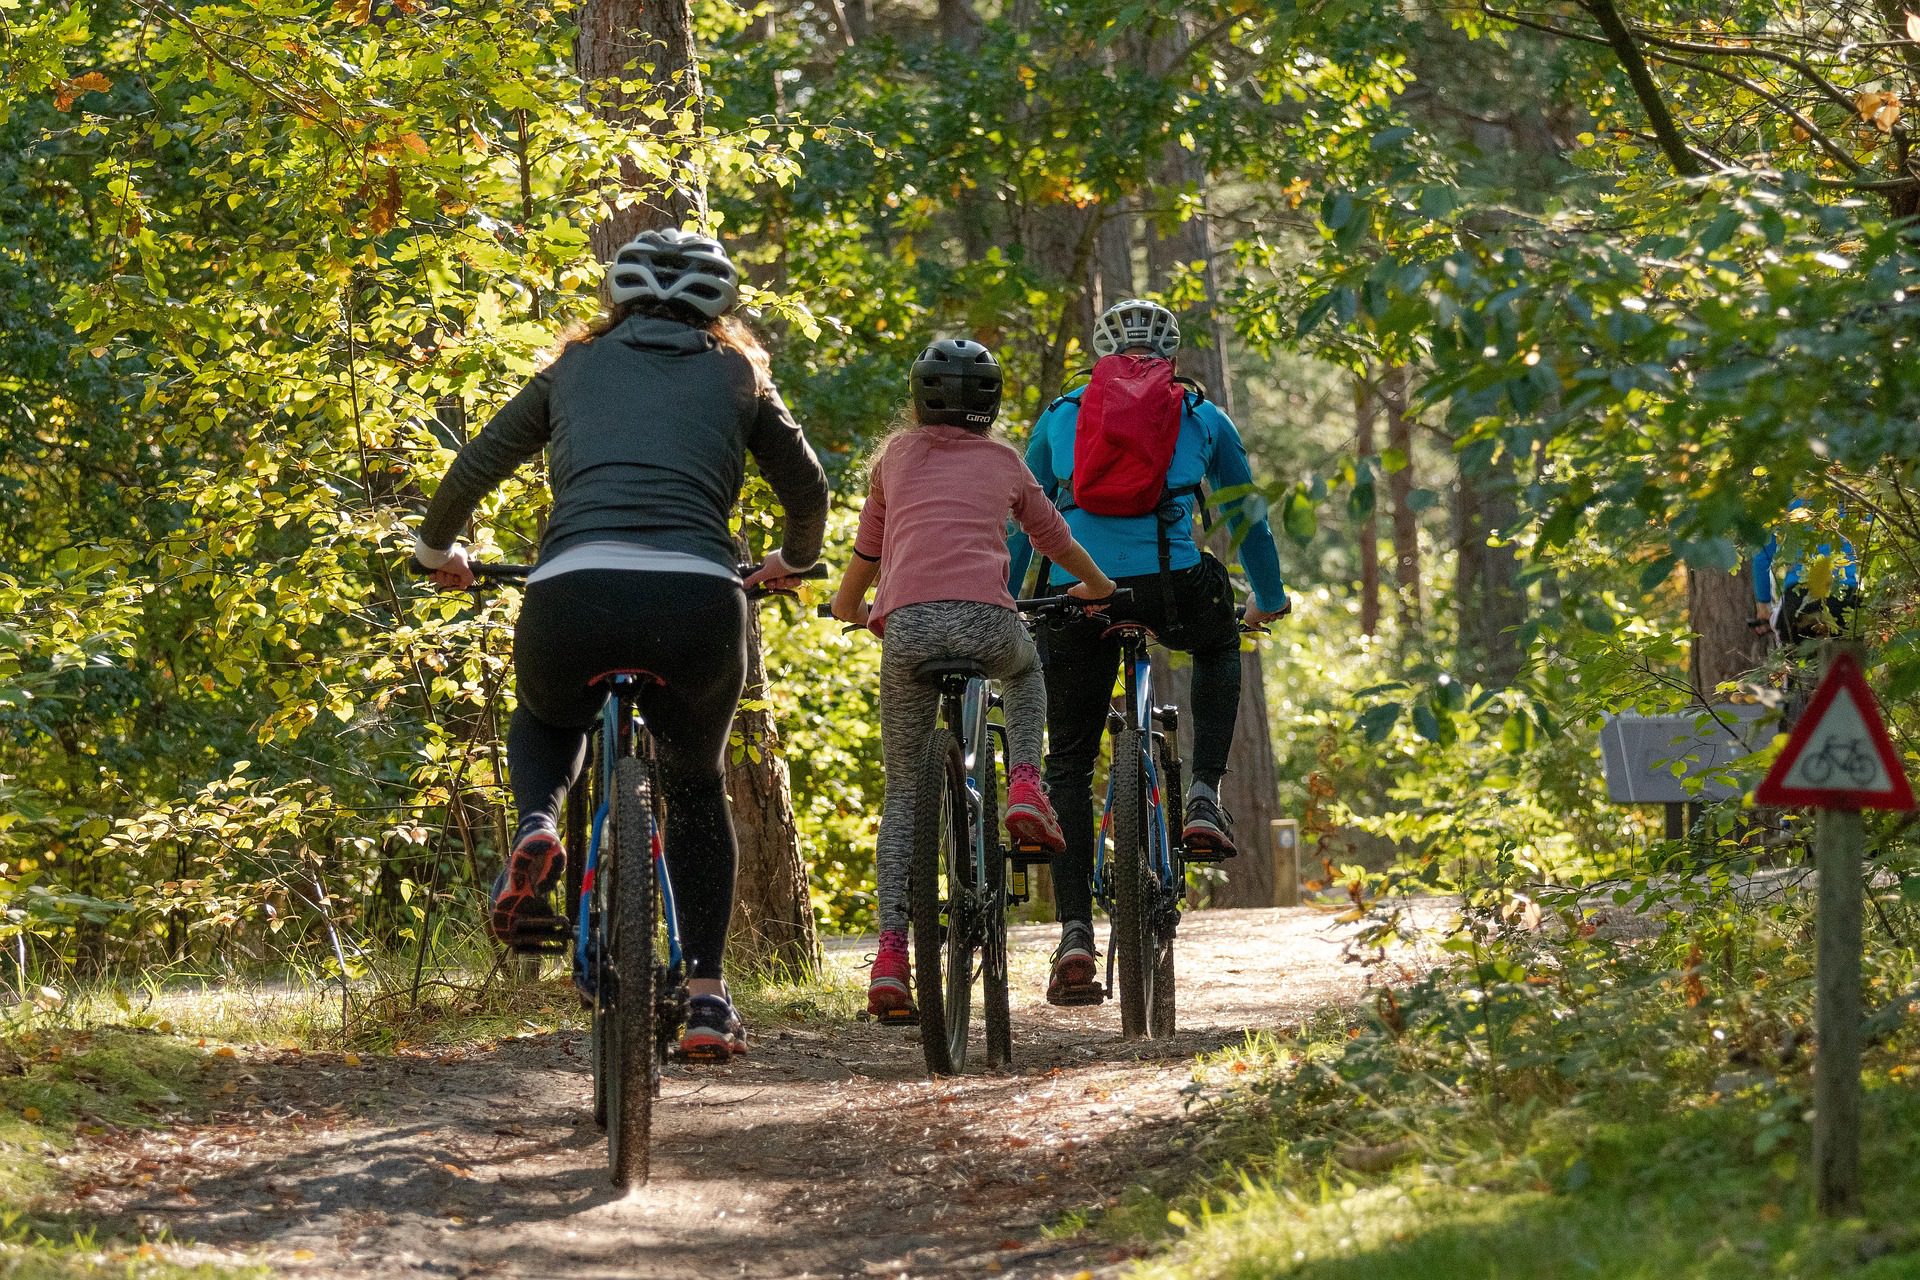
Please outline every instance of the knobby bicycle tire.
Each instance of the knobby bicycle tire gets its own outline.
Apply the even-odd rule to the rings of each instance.
[[[999,780],[999,756],[994,735],[988,732],[984,737],[986,755],[981,773],[981,818],[986,871],[986,893],[985,946],[981,965],[987,1065],[994,1068],[1011,1065],[1012,1051],[1006,913],[1007,852],[1000,839]]]
[[[1111,771],[1112,804],[1113,940],[1123,1037],[1140,1039],[1148,1035],[1154,968],[1152,960],[1152,908],[1156,895],[1147,858],[1141,732],[1129,729],[1114,735]]]
[[[1172,897],[1162,890],[1155,899],[1162,909],[1152,913],[1156,923],[1152,933],[1155,961],[1148,1018],[1149,1034],[1155,1038],[1172,1037],[1176,1031],[1177,1021],[1174,946],[1179,898],[1185,894],[1186,874],[1181,851],[1182,819],[1182,781],[1180,767],[1165,736],[1156,734],[1153,740],[1162,810],[1167,824],[1168,853],[1172,874]]]
[[[964,1071],[970,1010],[971,965],[965,942],[964,908],[952,909],[951,902],[964,903],[968,863],[965,846],[964,774],[959,743],[944,725],[930,733],[916,782],[912,859],[909,880],[920,1035],[929,1072],[942,1076]],[[963,979],[955,982],[949,938],[961,950]]]
[[[609,1159],[612,1184],[622,1188],[647,1181],[650,1170],[650,1132],[658,1062],[655,1055],[655,941],[658,895],[650,838],[651,807],[646,770],[639,760],[629,757],[617,762],[611,823],[613,950],[614,999],[609,1042]]]
[[[593,1081],[593,1115],[595,1124],[604,1131],[607,1125],[609,1085],[606,1020],[609,1009],[607,998],[607,924],[605,887],[596,887],[583,904],[580,885],[592,839],[593,815],[597,812],[602,784],[597,731],[590,739],[588,765],[568,797],[569,861],[580,865],[580,875],[568,877],[575,886],[569,914],[584,911],[594,992],[590,1030],[589,1056]],[[583,922],[576,920],[569,938],[570,964],[577,962],[570,951],[578,945],[577,931]],[[576,823],[575,806],[581,811]]]

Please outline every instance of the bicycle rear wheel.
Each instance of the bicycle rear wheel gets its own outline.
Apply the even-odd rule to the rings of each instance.
[[[910,899],[914,939],[916,992],[920,1008],[920,1033],[928,1069],[933,1074],[957,1074],[964,1070],[971,1012],[972,952],[967,902],[972,870],[967,838],[965,774],[959,744],[950,730],[940,726],[930,734],[917,783],[913,856],[910,872]]]
[[[980,784],[982,841],[987,879],[982,897],[987,915],[982,922],[983,945],[981,966],[987,1066],[1003,1067],[1011,1064],[1011,1033],[1006,911],[1007,853],[1000,840],[998,739],[991,733],[984,735],[985,749],[975,771]]]
[[[1148,1031],[1153,1038],[1171,1037],[1176,1031],[1177,1018],[1174,943],[1180,905],[1186,891],[1186,872],[1181,850],[1182,800],[1180,766],[1165,735],[1155,733],[1153,741],[1160,804],[1166,826],[1170,882],[1156,894],[1152,934],[1154,970],[1148,1014]]]
[[[1143,766],[1143,736],[1139,730],[1124,730],[1115,735],[1111,769],[1113,906],[1113,944],[1123,1037],[1142,1038],[1149,1034],[1149,1017],[1155,973],[1153,919],[1157,887],[1148,859]]]
[[[652,859],[650,782],[640,760],[629,757],[617,762],[607,853],[611,859],[609,983],[612,995],[603,1051],[608,1090],[608,1138],[611,1181],[619,1188],[645,1182],[649,1175],[651,1118],[659,1068],[655,1050],[655,933],[658,926],[658,888]]]

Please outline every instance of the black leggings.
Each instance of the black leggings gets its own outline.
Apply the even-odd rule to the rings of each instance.
[[[1192,780],[1217,787],[1226,770],[1237,717],[1241,673],[1240,642],[1233,590],[1225,566],[1205,552],[1199,564],[1170,574],[1176,625],[1170,628],[1159,574],[1120,578],[1116,585],[1133,591],[1132,601],[1112,607],[1105,615],[1062,618],[1041,629],[1040,642],[1047,688],[1049,733],[1046,778],[1067,847],[1051,860],[1057,913],[1061,921],[1092,920],[1091,881],[1097,836],[1093,811],[1092,782],[1120,661],[1120,642],[1101,634],[1117,620],[1140,621],[1153,628],[1164,646],[1192,654],[1191,708],[1194,731]]]
[[[589,731],[607,696],[590,681],[614,669],[645,669],[666,682],[643,689],[639,702],[657,747],[661,788],[667,805],[666,848],[689,977],[718,979],[732,902],[737,851],[724,785],[726,748],[745,673],[747,605],[741,588],[722,577],[696,574],[581,569],[529,586],[515,631],[515,658],[519,702],[508,731],[508,756],[520,828],[554,826],[564,797],[583,766]]]

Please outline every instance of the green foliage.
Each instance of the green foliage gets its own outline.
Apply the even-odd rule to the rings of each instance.
[[[1920,1041],[1904,1023],[1869,1055],[1866,1102],[1868,1208],[1863,1220],[1827,1225],[1813,1219],[1807,1187],[1811,965],[1804,907],[1789,899],[1737,901],[1717,892],[1673,900],[1664,921],[1565,902],[1548,914],[1548,932],[1489,923],[1453,936],[1449,967],[1413,985],[1384,989],[1368,1013],[1280,1039],[1259,1036],[1219,1056],[1192,1085],[1204,1135],[1195,1148],[1231,1162],[1181,1194],[1134,1200],[1111,1226],[1155,1238],[1174,1230],[1172,1253],[1143,1276],[1530,1275],[1545,1258],[1606,1276],[1899,1275],[1910,1272],[1919,1243],[1906,1228],[1916,1100],[1906,1082],[1920,1066]],[[1912,949],[1879,937],[1869,952],[1869,987],[1882,1000],[1909,978]]]

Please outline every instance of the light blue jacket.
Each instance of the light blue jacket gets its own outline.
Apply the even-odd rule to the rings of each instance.
[[[1252,477],[1244,445],[1231,419],[1210,401],[1189,399],[1168,473],[1167,488],[1177,491],[1204,481],[1215,491],[1250,485]],[[1110,578],[1131,577],[1159,572],[1159,517],[1152,513],[1135,517],[1097,516],[1070,505],[1064,514],[1075,537]],[[1259,609],[1276,613],[1288,603],[1273,536],[1258,496],[1249,495],[1221,504],[1220,511],[1238,542],[1239,556]],[[1056,400],[1035,425],[1026,454],[1026,464],[1048,496],[1057,502],[1070,488],[1080,391]],[[1201,554],[1191,535],[1197,497],[1190,493],[1176,498],[1183,515],[1169,530],[1171,570],[1198,565]],[[1031,544],[1017,529],[1010,534],[1010,591],[1018,598],[1031,561]],[[1054,565],[1049,583],[1056,588],[1070,585],[1076,580]]]

